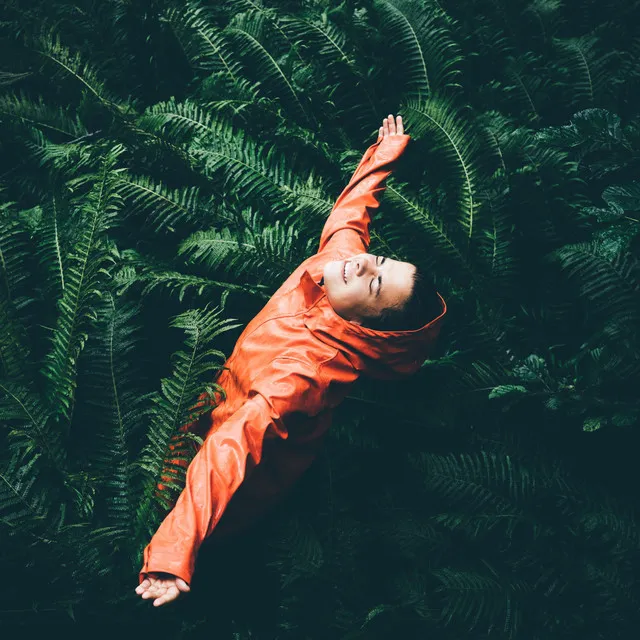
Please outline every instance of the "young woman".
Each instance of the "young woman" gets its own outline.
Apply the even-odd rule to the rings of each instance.
[[[376,143],[368,148],[347,187],[338,198],[321,234],[318,253],[301,263],[244,331],[216,381],[227,393],[199,425],[204,424],[204,443],[189,465],[184,490],[144,551],[144,562],[136,591],[144,599],[152,599],[158,607],[189,591],[197,553],[204,539],[213,534],[222,535],[249,525],[285,493],[311,464],[331,423],[332,411],[347,394],[352,383],[363,373],[383,380],[414,374],[421,366],[439,332],[446,309],[445,301],[422,277],[414,264],[368,253],[370,213],[378,207],[384,181],[411,138],[404,133],[402,118],[390,115],[383,121]],[[198,425],[187,425],[196,432]]]

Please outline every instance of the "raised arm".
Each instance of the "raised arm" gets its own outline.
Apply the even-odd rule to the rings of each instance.
[[[140,588],[150,574],[171,574],[187,583],[191,581],[197,553],[204,539],[212,533],[232,497],[245,477],[247,466],[253,467],[261,461],[264,437],[288,438],[285,422],[288,415],[299,412],[314,416],[324,408],[324,385],[313,368],[301,361],[280,357],[269,364],[253,383],[249,399],[223,424],[206,438],[202,447],[189,466],[186,477],[186,484],[172,511],[166,517],[144,551],[144,563],[139,576]],[[137,590],[145,599],[154,595],[144,595],[144,589]]]
[[[393,164],[403,153],[410,139],[410,135],[405,135],[401,115],[394,119],[391,113],[384,121],[379,130],[378,140],[367,149],[349,183],[337,200],[325,224],[321,235],[318,254],[329,246],[352,250],[354,254],[368,250],[370,239],[369,233],[370,213],[380,205],[379,200],[384,189],[383,182],[392,172]]]

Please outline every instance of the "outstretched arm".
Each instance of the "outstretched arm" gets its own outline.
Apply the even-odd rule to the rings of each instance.
[[[385,188],[382,183],[391,173],[393,164],[403,153],[410,139],[410,135],[405,135],[401,116],[394,117],[390,114],[383,122],[376,142],[368,148],[347,186],[339,196],[322,231],[318,253],[322,252],[328,246],[352,249],[353,254],[368,250],[370,239],[369,233],[370,213],[380,205],[379,199]]]
[[[196,555],[204,539],[212,533],[233,495],[245,478],[248,463],[252,467],[260,463],[265,437],[289,438],[285,423],[288,415],[295,413],[315,415],[324,408],[325,384],[311,365],[290,358],[280,357],[271,362],[254,380],[248,400],[223,424],[209,435],[188,467],[185,487],[172,510],[163,521],[144,551],[144,564],[140,571],[137,593],[144,599],[153,598],[155,607],[175,599],[181,591],[187,591],[194,570]]]

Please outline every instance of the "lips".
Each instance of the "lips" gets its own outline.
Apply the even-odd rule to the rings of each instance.
[[[345,260],[342,271],[343,275],[343,279],[345,283],[346,285],[347,283],[347,278],[346,273],[348,260]]]

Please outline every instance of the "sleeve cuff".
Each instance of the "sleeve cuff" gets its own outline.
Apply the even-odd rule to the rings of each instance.
[[[139,573],[139,584],[143,581],[148,573],[168,573],[180,578],[190,585],[194,569],[194,561],[190,559],[182,560],[176,558],[176,553],[167,554],[163,554],[156,551],[151,555],[148,544],[143,553],[143,565]]]

